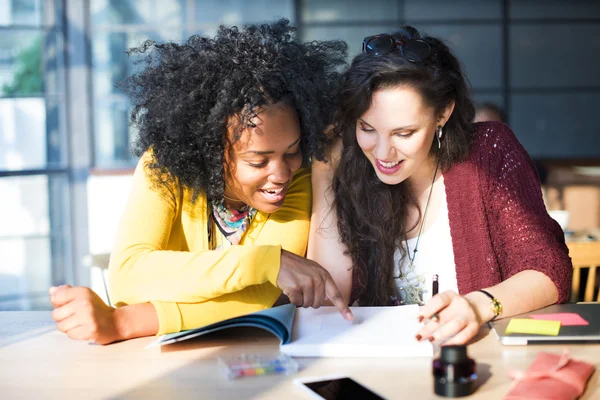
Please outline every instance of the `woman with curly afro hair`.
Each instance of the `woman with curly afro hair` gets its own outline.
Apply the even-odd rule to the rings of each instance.
[[[301,43],[294,42],[294,30],[286,19],[269,24],[239,28],[221,26],[215,38],[192,36],[185,44],[147,42],[131,52],[143,69],[121,84],[134,103],[130,121],[139,131],[134,150],[141,158],[134,174],[132,191],[119,227],[109,266],[111,298],[118,308],[109,307],[88,288],[64,286],[50,288],[57,328],[73,339],[90,340],[103,344],[131,338],[186,330],[273,306],[280,297],[302,307],[320,307],[328,298],[348,320],[352,315],[328,272],[316,263],[305,258],[311,210],[311,171],[302,167],[309,158],[323,159],[324,129],[331,121],[332,90],[338,78],[336,68],[345,63],[346,44],[338,41]]]

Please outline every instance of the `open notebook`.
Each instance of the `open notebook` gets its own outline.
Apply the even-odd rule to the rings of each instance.
[[[416,357],[433,355],[433,347],[428,341],[418,342],[414,337],[422,325],[417,322],[418,308],[417,304],[393,307],[351,307],[354,317],[353,321],[346,321],[334,307],[324,307],[317,309],[298,309],[294,321],[291,340],[288,344],[281,344],[281,351],[291,356],[302,357]]]
[[[226,329],[241,327],[254,327],[264,329],[279,338],[281,351],[291,356],[304,357],[405,357],[432,356],[432,345],[428,342],[419,342],[414,338],[421,325],[417,321],[418,305],[395,307],[351,307],[355,317],[354,321],[345,321],[335,307],[322,307],[318,309],[299,309],[289,304],[222,321],[203,327],[162,336],[148,347],[166,345]]]
[[[290,304],[280,306],[233,318],[222,321],[199,328],[164,335],[147,347],[152,347],[158,345],[167,345],[211,333],[227,329],[242,327],[253,327],[263,329],[275,335],[283,343],[287,343],[290,341],[292,328],[296,306]]]

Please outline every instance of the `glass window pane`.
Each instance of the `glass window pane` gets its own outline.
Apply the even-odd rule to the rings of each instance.
[[[600,86],[600,75],[598,71],[600,67],[600,60],[598,56],[600,49],[600,24],[587,24],[535,25],[513,25],[510,29],[510,57],[511,73],[510,84],[515,88],[532,87],[538,88],[577,87]]]
[[[93,91],[94,89],[94,96],[102,96],[110,94],[121,93],[115,85],[140,69],[134,63],[132,58],[126,53],[128,49],[141,46],[147,40],[153,40],[160,43],[161,42],[171,41],[180,42],[182,38],[182,32],[179,30],[168,30],[163,32],[109,32],[99,31],[94,33],[92,43]]]
[[[175,30],[161,32],[99,32],[94,35],[92,45],[94,121],[94,138],[95,166],[102,167],[130,166],[135,165],[130,150],[132,134],[128,124],[130,106],[127,99],[116,86],[121,81],[139,70],[142,66],[136,66],[131,58],[124,52],[129,48],[139,46],[148,39],[160,42],[181,40],[182,32]]]
[[[51,309],[47,292],[48,288],[52,285],[50,247],[50,238],[22,238],[4,239],[0,238],[0,252],[4,261],[0,265],[0,310],[20,310]]]
[[[427,34],[441,38],[448,44],[463,65],[468,78],[475,89],[499,89],[502,85],[502,32],[500,24],[473,25],[434,25],[420,24],[419,29]]]
[[[334,39],[343,40],[348,43],[348,50],[349,60],[350,60],[361,51],[362,43],[364,37],[380,33],[393,31],[394,26],[372,25],[374,26],[359,26],[337,27],[308,27],[303,30],[302,41],[321,40],[330,40]]]
[[[43,0],[2,0],[0,3],[0,25],[31,25],[38,26],[42,23],[42,19],[44,10],[44,4]],[[54,0],[45,0],[49,2]]]
[[[446,21],[450,19],[467,20],[477,19],[502,18],[502,0],[455,0],[451,1],[443,0],[404,0],[405,7],[404,12],[406,21],[415,20],[433,20]]]
[[[38,96],[44,91],[43,72],[43,57],[42,48],[43,38],[40,32],[19,30],[3,31],[0,37],[0,96],[23,96],[27,95],[32,96]]]
[[[595,19],[600,18],[600,3],[596,0],[579,0],[575,1],[553,0],[521,0],[510,2],[509,13],[511,19],[566,19],[570,18]]]
[[[61,108],[64,103],[62,97],[48,96],[44,98],[0,98],[0,170],[12,170],[58,168],[65,167],[66,143],[62,128],[63,113]]]
[[[47,176],[29,176],[27,177],[8,177],[0,178],[0,212],[0,239],[5,238],[13,238],[16,236],[31,236],[48,235],[50,231],[49,211],[48,202],[48,180]]]
[[[393,21],[399,19],[399,2],[396,1],[378,0],[365,1],[361,0],[331,0],[327,1],[315,0],[304,0],[302,3],[302,18],[304,23],[321,22],[333,22],[337,23],[347,21],[362,21],[366,22],[373,21]]]
[[[134,138],[134,131],[129,125],[130,102],[123,96],[107,96],[96,98],[94,105],[94,131],[95,167],[129,167],[135,165],[135,160],[131,152],[131,143]]]
[[[59,33],[54,30],[45,31],[27,30],[17,30],[7,29],[1,31],[0,38],[0,97],[26,96],[31,97],[42,96],[44,92],[55,94],[62,92],[63,82],[62,74],[64,63],[61,38]]]
[[[29,98],[9,99],[0,99],[0,170],[12,170],[45,168],[47,163],[46,146],[46,110],[43,98]]]
[[[0,310],[13,309],[44,309],[49,308],[47,290],[51,284],[64,282],[65,273],[71,264],[68,248],[70,221],[68,214],[69,205],[68,178],[63,173],[49,176],[42,175],[34,176],[0,178],[0,222],[0,253],[2,257],[0,264]]]
[[[511,103],[510,124],[524,146],[534,158],[548,159],[559,158],[600,158],[600,141],[598,136],[596,119],[597,111],[597,106],[600,102],[600,94],[580,94],[559,93],[555,94],[516,94],[511,97]]]
[[[192,23],[202,25],[217,25],[222,23],[228,25],[270,22],[276,19],[283,17],[288,18],[293,24],[294,20],[294,4],[293,0],[256,0],[252,1],[242,0],[197,0],[193,2],[194,11]]]
[[[93,25],[114,25],[129,24],[146,25],[155,24],[175,26],[181,26],[185,12],[184,7],[187,0],[91,0],[91,20]]]

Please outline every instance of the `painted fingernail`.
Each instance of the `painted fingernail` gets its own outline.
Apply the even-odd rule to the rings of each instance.
[[[419,317],[418,315],[418,321],[419,323],[423,321],[424,320],[424,316],[420,315]]]
[[[418,333],[415,337],[417,341],[421,341],[422,340],[422,336],[419,334]]]
[[[428,339],[431,343],[432,342],[436,340],[433,336]]]

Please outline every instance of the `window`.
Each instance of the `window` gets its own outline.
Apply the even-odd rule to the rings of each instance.
[[[544,159],[591,159],[600,157],[600,148],[595,130],[595,111],[600,103],[600,79],[597,73],[600,63],[599,55],[600,45],[600,4],[591,0],[566,3],[556,0],[527,1],[511,2],[508,25],[509,40],[507,44],[509,60],[509,121],[521,141],[533,157]]]
[[[290,0],[259,0],[251,2],[243,0],[90,0],[91,25],[93,107],[94,153],[94,166],[101,169],[128,168],[134,166],[136,161],[131,153],[131,143],[135,137],[135,133],[128,124],[130,105],[127,98],[114,86],[120,81],[135,72],[135,67],[125,52],[128,48],[140,46],[145,40],[180,42],[193,34],[214,34],[219,24],[238,25],[253,23],[259,23],[285,16],[293,22],[294,2]]]
[[[59,2],[36,0],[8,0],[0,3],[0,219],[0,252],[2,259],[0,266],[0,310],[49,308],[47,289],[57,278],[61,279],[70,264],[68,254],[68,239],[69,217],[67,212],[68,196],[64,122],[64,89],[62,39],[62,27],[58,24]]]
[[[493,102],[505,109],[512,128],[531,155],[539,159],[587,159],[600,158],[600,146],[593,129],[596,125],[594,110],[600,103],[600,75],[596,73],[600,67],[600,4],[593,0],[566,2],[558,0],[523,0],[511,2],[496,0],[458,0],[449,2],[444,0],[350,1],[336,0],[332,1],[302,0],[299,25],[302,29],[302,40],[342,39],[348,42],[350,59],[359,52],[363,37],[392,30],[406,24],[446,41],[462,63],[472,87],[473,99],[479,102]]]

